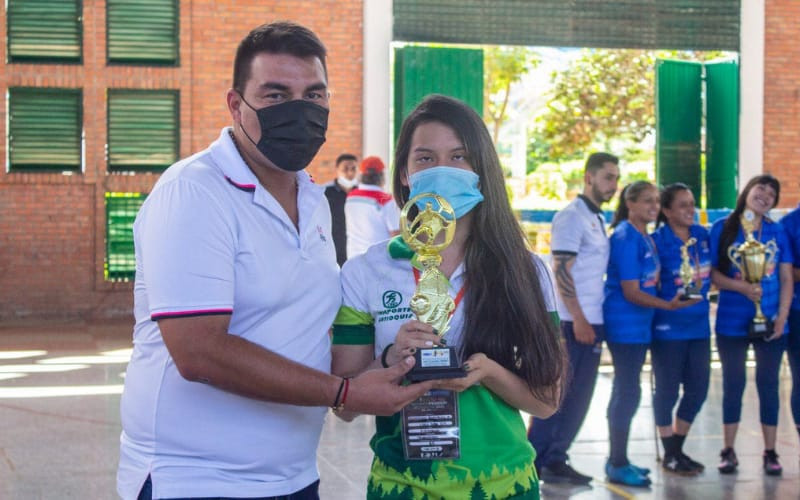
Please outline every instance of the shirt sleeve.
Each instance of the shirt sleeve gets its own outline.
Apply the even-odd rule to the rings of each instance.
[[[385,204],[382,208],[382,216],[387,228],[390,232],[394,232],[399,230],[400,211],[397,205],[393,199]]]
[[[779,254],[778,259],[779,263],[793,263],[794,261],[793,250],[786,231],[780,223],[776,223],[776,242]]]
[[[620,233],[616,233],[612,239],[609,260],[613,262],[619,273],[619,277],[620,281],[635,280],[638,282],[641,278],[642,272],[642,264],[639,250],[640,248],[640,243],[639,239],[632,228],[626,228]]]
[[[719,269],[719,248],[720,240],[723,224],[723,219],[714,223],[709,236],[710,242],[710,256],[712,268]]]
[[[147,290],[148,305],[152,319],[213,314],[229,314],[233,311],[236,241],[233,222],[209,190],[198,183],[183,179],[176,179],[161,186],[149,196],[135,225],[135,239],[141,275]]]
[[[364,257],[360,256],[352,260],[348,260],[342,268],[341,279],[343,302],[334,321],[332,344],[337,345],[365,345],[374,344],[375,338],[374,318],[370,312],[365,297],[367,293],[367,283],[360,268]]]
[[[564,252],[577,254],[579,250],[581,241],[581,232],[578,230],[581,226],[581,221],[578,215],[575,211],[566,209],[559,212],[553,218],[551,230],[551,250],[553,253]]]

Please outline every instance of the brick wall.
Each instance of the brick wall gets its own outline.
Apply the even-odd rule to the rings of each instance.
[[[0,158],[4,158],[0,179],[0,322],[16,319],[130,317],[132,309],[132,284],[104,282],[105,222],[104,192],[111,191],[148,192],[158,176],[154,174],[108,175],[105,160],[106,128],[106,88],[180,89],[180,156],[186,156],[207,146],[230,121],[224,98],[230,84],[235,47],[248,31],[259,24],[276,20],[292,20],[312,28],[327,46],[330,87],[332,94],[328,139],[309,170],[320,183],[332,178],[334,158],[343,151],[361,152],[362,39],[361,34],[363,0],[282,1],[278,0],[180,0],[180,67],[107,66],[105,59],[105,1],[83,0],[83,64],[0,64],[0,86],[4,95],[7,87],[20,86],[82,88],[85,143],[85,173],[70,175],[54,173],[6,173],[6,139],[0,141]],[[5,10],[0,11],[0,52],[6,53],[6,21]],[[0,101],[0,137],[6,138],[6,99]]]
[[[781,207],[795,207],[800,201],[800,67],[797,62],[800,58],[800,2],[796,0],[767,0],[765,6],[765,68],[764,111],[764,148],[763,169],[777,177],[781,182]]]

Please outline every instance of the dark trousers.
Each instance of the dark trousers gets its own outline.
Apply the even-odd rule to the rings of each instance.
[[[787,342],[787,353],[792,375],[791,408],[794,420],[796,426],[800,426],[800,310],[791,310],[788,321],[789,325],[789,332]]]
[[[296,492],[287,495],[283,495],[267,497],[251,498],[250,500],[319,500],[318,490],[319,486],[319,479],[306,487]],[[138,496],[138,500],[152,500],[152,485],[151,478],[148,476]],[[206,497],[198,498],[165,499],[163,500],[238,500],[236,499],[217,497]],[[240,500],[247,500],[249,499],[237,499]]]
[[[607,411],[609,430],[610,454],[609,461],[615,466],[623,466],[628,464],[627,455],[627,446],[631,422],[638,408],[641,397],[641,389],[640,376],[647,352],[650,344],[631,344],[610,342],[606,341],[611,353],[614,369],[614,375],[611,394]]]
[[[776,426],[778,421],[779,401],[779,369],[786,343],[786,335],[779,339],[768,342],[762,339],[751,340],[746,337],[737,337],[717,335],[716,339],[719,356],[722,365],[723,387],[723,424],[739,423],[741,416],[742,398],[746,382],[746,358],[749,345],[753,344],[756,360],[756,386],[759,397],[760,422],[765,425]]]
[[[708,392],[710,372],[710,339],[666,340],[654,340],[651,345],[651,357],[655,381],[655,391],[653,404],[656,426],[668,426],[672,424],[672,412],[678,399],[681,386],[683,386],[683,392],[677,412],[677,417],[691,424],[703,405]]]
[[[575,340],[572,322],[565,321],[560,324],[568,356],[568,377],[563,401],[558,411],[548,419],[532,418],[528,438],[536,451],[535,464],[537,468],[558,462],[566,462],[568,458],[567,451],[579,431],[590,405],[595,385],[600,359],[602,340],[598,340],[594,345],[581,344]],[[597,339],[602,339],[604,335],[603,325],[593,325]]]

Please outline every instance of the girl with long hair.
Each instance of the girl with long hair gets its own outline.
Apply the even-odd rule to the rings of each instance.
[[[466,377],[439,381],[437,388],[456,391],[460,415],[461,458],[410,461],[404,457],[400,414],[376,418],[376,432],[370,443],[375,455],[368,483],[367,498],[465,498],[479,494],[488,498],[538,498],[538,481],[533,463],[535,452],[528,441],[520,410],[546,419],[558,408],[564,360],[557,324],[552,284],[545,264],[528,250],[524,235],[510,208],[499,159],[481,117],[461,101],[433,94],[422,101],[404,121],[396,148],[393,179],[394,197],[401,207],[418,193],[432,192],[445,198],[455,208],[456,228],[452,243],[442,251],[439,268],[448,280],[448,292],[455,302],[450,328],[441,340],[430,325],[411,319],[409,300],[414,293],[416,256],[400,237],[376,245],[344,265],[342,276],[344,302],[334,326],[333,372],[347,377],[384,364],[392,364],[422,348],[445,344],[456,348],[464,362]]]
[[[655,380],[653,407],[656,425],[665,451],[662,466],[665,470],[682,475],[697,475],[705,467],[683,453],[682,447],[694,419],[704,403],[709,386],[710,368],[710,336],[708,291],[710,287],[711,257],[709,233],[702,225],[695,223],[695,200],[692,192],[686,184],[674,183],[663,188],[660,197],[661,208],[656,229],[652,236],[659,257],[661,270],[658,297],[668,301],[688,285],[703,297],[698,303],[679,311],[655,309],[651,348],[651,359]],[[684,262],[684,251],[694,274],[690,283],[683,282],[680,270]],[[681,385],[683,389],[673,426],[673,409],[678,401]]]
[[[607,411],[609,430],[610,455],[605,468],[609,481],[632,486],[650,486],[649,469],[633,465],[627,458],[627,446],[631,422],[641,399],[640,375],[651,339],[651,324],[655,308],[674,310],[694,304],[698,301],[681,301],[679,293],[669,300],[659,298],[656,293],[660,271],[660,263],[654,242],[647,232],[647,225],[655,221],[659,212],[659,193],[654,185],[646,181],[635,181],[624,188],[612,222],[614,232],[610,238],[610,254],[607,272],[603,309],[607,344],[611,353],[614,370],[611,395]]]
[[[779,403],[779,369],[786,343],[785,332],[793,291],[792,264],[792,251],[782,226],[768,218],[768,212],[778,204],[780,193],[780,182],[775,178],[767,174],[757,176],[750,180],[738,197],[735,208],[729,216],[714,223],[710,233],[712,252],[712,281],[720,290],[715,326],[717,347],[722,366],[724,446],[718,470],[724,474],[735,472],[738,466],[738,460],[733,448],[741,415],[742,399],[746,381],[746,357],[750,344],[756,353],[756,380],[764,445],[763,468],[767,475],[780,475],[782,471],[775,449]],[[746,241],[740,218],[746,213],[751,219],[754,239],[763,243],[774,242],[778,250],[760,283],[750,283],[744,280],[739,270],[731,263],[728,252],[731,246],[737,246]],[[759,301],[764,315],[774,321],[774,330],[759,338],[748,336],[748,328],[755,315],[754,301]]]

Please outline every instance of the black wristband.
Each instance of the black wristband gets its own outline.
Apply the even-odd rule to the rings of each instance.
[[[389,343],[384,349],[381,355],[380,359],[382,367],[386,368],[390,367],[389,366],[387,362],[387,357],[389,349],[393,346],[393,343]]]
[[[340,398],[342,394],[343,389],[345,385],[346,378],[342,378],[334,401],[331,407],[336,410],[339,407],[340,403]]]

